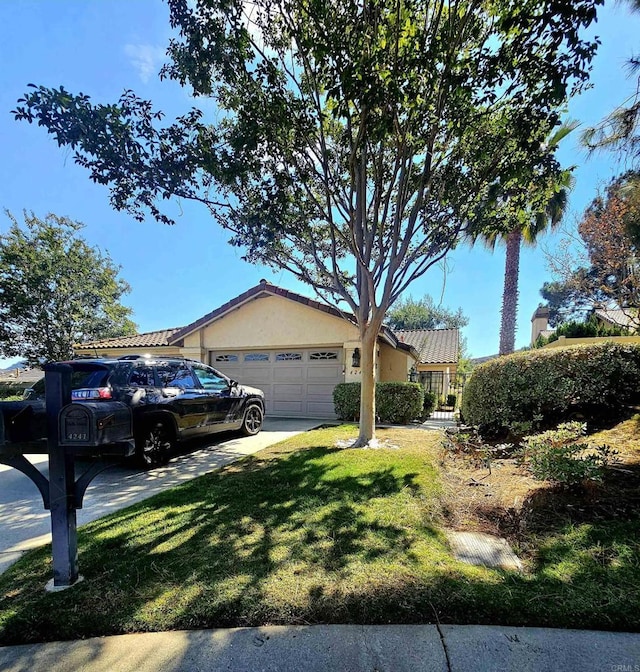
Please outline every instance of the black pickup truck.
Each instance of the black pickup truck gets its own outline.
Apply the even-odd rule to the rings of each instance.
[[[81,359],[65,362],[72,367],[72,403],[92,405],[108,402],[118,402],[131,410],[137,458],[143,466],[150,467],[162,464],[167,461],[176,442],[190,438],[225,431],[239,431],[245,435],[256,435],[261,429],[264,416],[264,394],[261,390],[241,385],[212,368],[194,360],[168,357],[156,358],[141,356],[129,356],[119,359]],[[0,402],[6,440],[16,443],[46,437],[45,387],[43,379],[26,392],[24,401]]]

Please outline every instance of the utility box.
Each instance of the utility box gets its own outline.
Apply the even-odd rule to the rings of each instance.
[[[112,452],[113,443],[120,453],[122,448],[127,446],[131,449],[124,451],[126,455],[131,454],[133,450],[133,429],[131,409],[123,403],[115,401],[102,401],[100,402],[90,402],[72,403],[63,407],[59,416],[59,445],[68,448],[72,447],[85,448],[102,448],[101,452]]]

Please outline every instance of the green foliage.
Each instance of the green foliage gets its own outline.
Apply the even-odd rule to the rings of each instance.
[[[423,418],[428,418],[434,411],[437,405],[438,400],[438,396],[436,393],[426,390],[424,391],[423,414]]]
[[[6,400],[21,399],[23,395],[24,390],[31,386],[34,383],[20,382],[5,382],[0,384],[0,400]]]
[[[538,336],[534,344],[534,348],[539,348],[549,343],[556,341],[562,336],[569,338],[615,337],[627,335],[628,331],[626,328],[612,325],[606,325],[598,321],[593,316],[587,320],[582,322],[576,321],[565,322],[559,325],[554,332],[547,337]]]
[[[604,470],[618,453],[607,446],[591,446],[587,443],[578,441],[586,432],[586,426],[578,422],[560,424],[556,430],[550,430],[524,439],[521,456],[525,465],[536,479],[549,481],[569,487],[582,485],[586,481],[602,481]]]
[[[451,394],[447,394],[446,401],[446,406],[451,407],[455,407],[457,399],[457,395],[455,394],[449,393]]]
[[[348,383],[340,383],[335,386],[333,393],[334,409],[338,418],[345,420],[358,420],[360,413],[360,383],[354,382]]]
[[[607,342],[601,344],[532,351],[517,353],[488,362],[476,368],[466,385],[462,403],[462,413],[467,423],[479,426],[484,435],[505,432],[515,423],[530,423],[533,430],[551,427],[580,413],[587,421],[613,418],[624,413],[624,405],[637,402],[640,397],[638,382],[640,378],[640,346],[632,344],[618,344]]]
[[[131,289],[118,275],[119,269],[98,247],[90,247],[78,234],[85,225],[51,214],[40,220],[32,213],[24,212],[24,226],[20,226],[16,218],[7,212],[11,225],[7,233],[0,235],[0,355],[6,357],[21,356],[32,364],[71,358],[73,343],[135,333],[135,324],[130,320],[131,310],[121,305],[120,298]]]
[[[467,326],[469,321],[460,308],[455,311],[436,305],[431,295],[426,295],[417,301],[410,296],[405,299],[400,299],[387,314],[387,319],[393,330],[437,329],[441,328],[452,329]]]
[[[421,417],[424,406],[424,399],[423,388],[419,383],[403,382],[376,383],[376,409],[381,422],[404,424]]]
[[[417,383],[384,382],[376,384],[376,407],[378,420],[384,423],[405,424],[422,416],[426,397],[423,392],[422,386]],[[352,420],[358,420],[360,413],[360,383],[339,383],[334,389],[333,396],[336,415],[341,419]]]

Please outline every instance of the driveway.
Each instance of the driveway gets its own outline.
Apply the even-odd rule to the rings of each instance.
[[[202,475],[273,444],[322,424],[323,420],[311,419],[266,418],[262,433],[255,436],[242,438],[228,434],[216,435],[207,442],[200,440],[186,445],[189,451],[175,457],[166,466],[146,471],[127,465],[114,465],[96,477],[86,492],[83,509],[77,512],[77,523],[81,525],[133,504],[166,489]],[[49,512],[44,509],[38,490],[28,478],[13,468],[0,464],[0,574],[20,558],[24,552],[51,541]],[[48,468],[47,455],[27,455],[28,459],[47,476]],[[80,463],[77,468],[77,475],[82,473],[84,464]]]

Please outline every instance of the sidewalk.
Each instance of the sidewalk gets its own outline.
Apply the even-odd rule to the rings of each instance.
[[[435,672],[489,671],[540,672],[548,670],[567,672],[637,672],[640,668],[640,634],[491,626],[450,626],[418,625],[396,626],[319,625],[313,626],[268,627],[136,634],[84,640],[0,648],[0,669],[4,672],[199,672],[214,670],[229,672]]]

